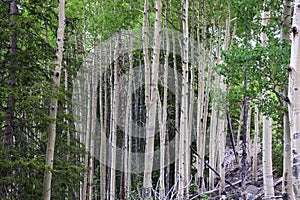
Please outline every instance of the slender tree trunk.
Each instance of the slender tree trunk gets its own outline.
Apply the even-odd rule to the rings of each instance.
[[[187,149],[188,151],[186,155],[186,164],[187,166],[186,171],[186,175],[188,179],[188,180],[192,179],[191,172],[191,164],[192,166],[191,160],[190,145],[191,147],[192,133],[194,124],[194,120],[193,116],[194,112],[195,94],[194,88],[195,88],[195,47],[194,39],[195,21],[195,0],[192,0],[191,9],[191,35],[189,35],[190,40],[189,41],[188,45],[189,51],[190,52],[187,58],[190,63],[189,78],[189,86],[188,93],[189,91],[188,108],[188,121],[187,126],[188,130],[187,135]],[[189,193],[189,189],[187,187],[187,194]],[[187,32],[189,33],[189,28]],[[187,18],[189,17],[188,15]]]
[[[144,5],[144,14],[142,32],[142,37],[143,49],[144,57],[145,75],[145,96],[146,114],[146,124],[148,120],[148,115],[150,104],[150,81],[151,73],[149,59],[148,42],[148,38],[150,37],[147,37],[148,33],[148,24],[149,0],[145,0]]]
[[[105,200],[106,196],[106,161],[107,157],[106,152],[107,141],[106,134],[106,126],[107,106],[107,100],[106,102],[107,96],[107,86],[106,66],[104,66],[104,70],[103,75],[104,73],[103,81],[104,79],[103,84],[101,80],[99,83],[99,106],[100,126],[100,132],[101,130],[100,137],[100,198]],[[99,72],[100,76],[102,73],[102,66],[100,61]],[[108,63],[108,56],[105,57],[106,62],[104,63]],[[102,52],[100,49],[100,58],[102,58]],[[104,91],[104,103],[103,100],[103,89]]]
[[[167,145],[166,141],[167,129],[167,110],[168,104],[167,100],[168,94],[168,62],[170,47],[169,35],[168,31],[166,31],[165,38],[166,45],[166,49],[164,61],[163,87],[164,89],[163,92],[163,96],[162,117],[162,126],[160,132],[160,192],[160,199],[164,199],[165,197],[165,166],[167,166],[165,160],[166,162],[166,153]],[[167,13],[166,16],[167,18]],[[167,25],[167,20],[166,23]]]
[[[272,199],[274,196],[273,178],[272,157],[272,120],[271,118],[264,115],[263,116],[263,140],[262,138],[263,148],[262,150],[263,154],[263,169],[264,189],[264,195],[265,199]],[[262,14],[262,26],[266,28],[268,21],[270,17],[270,12],[264,11]],[[261,35],[261,43],[264,48],[265,44],[267,37],[266,33],[262,32]]]
[[[202,26],[202,41],[200,41],[200,23],[198,23],[197,30],[197,37],[198,49],[202,55],[198,64],[198,83],[197,106],[197,136],[196,140],[197,146],[197,153],[202,156],[197,156],[196,164],[197,168],[196,181],[198,185],[199,191],[201,193],[203,193],[204,183],[204,169],[204,157],[205,153],[203,153],[205,150],[205,136],[206,130],[204,130],[204,115],[205,105],[204,101],[205,91],[205,80],[206,52],[206,25],[205,10],[206,8],[205,1],[203,1],[203,5]],[[200,21],[200,14],[201,4],[202,3],[198,2],[198,21]]]
[[[218,103],[216,99],[217,96],[220,89],[221,81],[221,76],[216,73],[214,73],[215,84],[214,91],[214,95],[212,105],[212,111],[210,124],[209,153],[210,151],[209,158],[209,162],[210,166],[216,169],[217,165],[219,167],[217,164],[217,160],[220,155],[217,153],[219,153],[218,148],[219,140],[218,131],[219,127],[221,132],[222,128],[217,126],[223,124],[223,122],[220,123],[220,119],[222,121],[220,117],[220,109],[218,109]],[[217,63],[221,62],[220,61],[220,56],[221,34],[221,20],[222,16],[219,16],[218,21],[217,31],[218,31],[217,41],[218,41],[216,53]],[[209,172],[209,189],[214,189],[215,185],[215,174],[211,169]]]
[[[263,169],[264,183],[264,187],[265,199],[272,199],[274,196],[273,178],[272,165],[272,119],[267,119],[267,117],[263,115],[263,146],[262,150],[263,154]]]
[[[130,188],[128,187],[131,187],[130,182],[131,182],[130,177],[131,169],[130,171],[131,165],[131,155],[130,157],[131,147],[130,141],[131,139],[132,121],[132,117],[131,113],[132,109],[132,99],[131,97],[132,93],[132,89],[133,69],[133,57],[132,48],[133,50],[132,44],[131,33],[129,30],[129,65],[128,82],[127,87],[128,85],[127,92],[127,101],[126,99],[127,104],[126,108],[125,129],[125,133],[124,150],[125,154],[124,159],[124,187],[126,196],[122,198],[124,199],[127,198],[130,194]]]
[[[252,113],[251,102],[249,99],[248,105],[249,105],[247,117],[248,117],[247,122],[247,134],[246,132],[247,142],[246,146],[247,148],[247,162],[248,162],[250,166],[251,164],[251,157],[252,153],[251,151],[252,149],[251,144],[252,146],[251,135],[251,121]]]
[[[241,141],[240,139],[241,137],[241,133],[243,118],[243,106],[240,106],[240,115],[238,123],[237,137],[236,140],[237,141],[236,144],[236,152],[238,152],[238,154],[241,150],[241,143],[240,145]],[[240,159],[239,158],[238,163],[240,163]]]
[[[287,199],[294,199],[292,183],[292,162],[291,141],[291,136],[289,124],[289,116],[288,111],[284,111],[283,120],[284,145],[283,164],[283,174],[282,191],[282,195]],[[284,0],[283,3],[282,23],[280,35],[280,41],[282,42],[287,41],[288,43],[289,39],[289,35],[291,19],[291,1],[289,0]],[[285,88],[283,93],[286,97],[287,95],[288,88]],[[284,103],[285,107],[289,107],[286,101]]]
[[[258,152],[259,144],[258,144],[259,126],[260,126],[259,119],[259,112],[258,107],[259,106],[255,105],[254,112],[254,129],[255,127],[254,139],[253,146],[254,144],[253,161],[253,167],[252,169],[253,173],[252,177],[252,181],[257,181],[257,170]]]
[[[225,154],[226,138],[226,115],[225,111],[226,109],[224,105],[220,107],[222,108],[221,109],[219,117],[220,118],[218,127],[219,133],[219,154],[220,160],[219,158],[220,178],[220,184],[219,193],[220,195],[225,192],[225,169],[224,162],[225,162],[224,158]],[[230,37],[230,21],[231,23],[230,14],[230,3],[227,4],[226,14],[226,18],[225,37],[223,50],[225,51],[228,50]],[[226,86],[224,82],[224,76],[220,75],[220,88],[221,94],[226,94]],[[218,30],[221,31],[221,28]],[[220,56],[221,55],[217,56],[220,57]]]
[[[116,162],[117,162],[116,158],[117,138],[117,128],[119,116],[118,114],[119,112],[119,90],[120,84],[119,86],[118,72],[121,64],[119,59],[120,55],[121,37],[120,31],[119,30],[114,52],[114,73],[113,88],[112,95],[113,93],[112,105],[111,134],[111,156],[111,162],[110,167],[111,165],[110,176],[110,186],[109,199],[113,200],[116,199]]]
[[[59,89],[61,72],[63,55],[64,36],[65,26],[65,0],[59,0],[58,14],[58,18],[57,41],[57,46],[56,53],[55,68],[53,76],[53,87],[52,92],[53,96],[50,103],[50,112],[49,117],[54,120],[49,124],[48,141],[47,143],[46,158],[45,164],[47,168],[44,175],[43,188],[43,200],[50,200],[51,196],[51,187],[52,175],[54,156],[54,152],[56,133],[56,122],[58,102],[56,95],[59,93]]]
[[[178,83],[177,64],[176,59],[176,55],[177,54],[173,53],[173,59],[174,75],[175,93],[175,133],[176,131],[175,138],[175,157],[178,158],[179,156],[179,98]],[[175,161],[174,180],[177,180],[178,175],[179,171],[179,159],[176,159]],[[172,31],[172,40],[173,52],[176,52],[176,37],[175,39],[174,31]]]
[[[188,18],[189,4],[188,0],[183,0],[182,2],[183,16],[182,20],[183,30],[183,45],[182,74],[182,88],[181,109],[180,122],[179,145],[179,176],[180,176],[178,192],[178,199],[188,199],[188,194],[189,188],[188,181],[189,179],[187,171],[188,165],[187,155],[189,152],[188,139],[190,131],[188,125],[188,117],[189,117],[188,113],[189,109],[188,102],[188,82],[189,84],[188,78],[189,68],[188,64],[189,58],[189,39]]]
[[[291,52],[289,84],[289,106],[290,126],[292,141],[292,161],[293,159],[292,167],[293,191],[295,199],[300,199],[300,172],[299,174],[300,168],[300,133],[300,104],[298,103],[300,100],[300,89],[299,91],[300,83],[300,79],[299,75],[300,71],[300,39],[299,35],[300,25],[300,0],[295,0],[294,7],[294,13],[292,27],[292,43]]]
[[[160,48],[160,37],[162,18],[162,4],[161,0],[155,0],[155,11],[154,38],[154,45],[152,63],[152,68],[150,89],[150,99],[149,116],[149,120],[147,125],[146,136],[145,158],[144,163],[145,168],[144,169],[143,193],[143,198],[151,198],[152,179],[151,174],[152,176],[152,170],[154,158],[154,139],[156,127],[155,125],[156,119],[156,113],[158,93],[158,70],[159,66]]]
[[[86,126],[83,132],[84,136],[85,149],[86,153],[85,154],[84,161],[85,167],[87,170],[88,171],[84,172],[83,183],[83,192],[82,196],[83,200],[87,200],[89,193],[89,185],[90,179],[89,181],[90,175],[89,177],[90,172],[91,172],[89,168],[90,164],[89,165],[90,159],[90,155],[89,151],[91,139],[91,96],[92,98],[91,89],[91,76],[90,70],[89,72],[85,74],[85,86],[87,98],[86,101],[86,108],[85,119],[84,119],[86,123],[85,126]]]

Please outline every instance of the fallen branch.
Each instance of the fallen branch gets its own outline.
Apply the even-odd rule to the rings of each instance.
[[[206,162],[208,161],[205,161],[204,164],[211,170],[220,178],[221,178],[220,174],[212,167]],[[200,158],[201,158],[199,154],[190,146],[190,147],[194,154],[198,156]],[[236,187],[231,183],[225,179],[225,182],[231,186],[236,189]]]

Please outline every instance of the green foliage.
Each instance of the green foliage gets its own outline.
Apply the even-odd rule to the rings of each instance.
[[[259,105],[260,110],[265,114],[275,116],[282,113],[282,109],[277,109],[282,107],[283,100],[281,95],[279,95],[287,85],[287,71],[289,52],[287,49],[286,44],[282,43],[281,44],[277,38],[271,38],[265,48],[258,44],[252,47],[241,46],[236,43],[227,51],[223,53],[223,58],[226,64],[227,65],[218,65],[218,72],[226,77],[225,81],[228,85],[229,89],[228,97],[230,102],[237,102],[241,101],[242,97],[245,92],[250,100]],[[243,88],[243,83],[245,72],[247,79],[247,92]]]
[[[47,170],[44,165],[45,159],[47,128],[51,120],[48,118],[49,106],[51,95],[52,76],[54,64],[57,23],[57,3],[52,1],[28,1],[18,1],[18,13],[14,18],[15,26],[10,26],[9,15],[9,4],[4,1],[0,3],[0,16],[1,14],[0,30],[0,146],[3,150],[3,134],[6,127],[5,119],[8,101],[8,94],[14,95],[15,99],[13,126],[13,142],[9,143],[7,148],[0,152],[0,182],[1,186],[0,191],[0,199],[40,199],[42,195],[42,188],[44,172]],[[64,92],[64,84],[62,84],[61,94],[58,95],[59,101],[57,136],[53,174],[53,184],[52,191],[53,199],[60,199],[67,196],[73,199],[72,195],[79,192],[79,183],[82,178],[82,174],[85,170],[83,164],[78,160],[85,155],[85,147],[74,137],[75,131],[72,125],[72,114],[65,115],[63,105],[70,104],[71,91]],[[71,78],[76,74],[76,69],[81,65],[82,57],[77,49],[69,47],[75,44],[74,37],[65,43],[68,49],[64,52],[71,57],[68,59],[69,81],[69,88],[73,88]],[[17,39],[17,54],[13,56],[9,55],[9,49],[10,37],[13,33]],[[7,87],[11,78],[15,80],[15,87]],[[67,145],[67,130],[71,133],[70,145]],[[12,71],[16,72],[14,77],[9,76]],[[3,184],[9,189],[9,192],[4,190]],[[76,52],[77,58],[73,59]],[[66,34],[71,30],[67,29]],[[64,121],[68,120],[68,124]]]

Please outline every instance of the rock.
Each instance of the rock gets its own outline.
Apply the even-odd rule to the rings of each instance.
[[[247,194],[251,194],[255,196],[255,195],[259,194],[259,190],[261,189],[253,185],[249,185],[246,189],[245,191]]]

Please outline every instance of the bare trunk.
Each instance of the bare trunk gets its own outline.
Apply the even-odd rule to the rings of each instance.
[[[155,125],[156,119],[156,113],[158,93],[158,70],[159,66],[160,48],[160,37],[162,18],[162,4],[161,0],[155,0],[155,14],[154,37],[154,45],[152,63],[152,68],[150,89],[150,99],[149,116],[149,120],[147,124],[146,137],[145,157],[144,164],[145,168],[144,169],[143,194],[143,198],[151,198],[152,179],[151,174],[152,176],[152,170],[154,158],[154,139],[156,127]]]
[[[119,61],[120,51],[119,53],[121,40],[120,35],[120,30],[118,33],[116,44],[114,50],[114,72],[113,78],[114,76],[113,85],[113,91],[112,108],[111,130],[110,143],[111,141],[111,162],[110,167],[111,165],[110,176],[110,186],[109,199],[113,200],[116,199],[116,193],[115,195],[116,189],[116,165],[117,159],[116,161],[117,140],[117,128],[119,116],[118,113],[119,113],[118,108],[119,110],[119,83],[118,74],[119,66],[121,63]]]
[[[272,120],[271,118],[264,115],[263,116],[263,140],[262,138],[263,147],[262,152],[263,150],[263,170],[264,190],[264,195],[265,199],[272,199],[274,196],[273,178],[272,157]],[[262,26],[266,28],[268,21],[270,17],[270,12],[264,11],[262,14]],[[261,35],[261,43],[264,48],[265,45],[266,40],[267,42],[267,37],[266,33],[262,32]],[[266,91],[267,94],[270,91]]]
[[[45,164],[48,169],[45,171],[43,185],[43,200],[50,200],[51,196],[51,187],[52,175],[54,156],[54,152],[56,133],[56,122],[58,102],[57,97],[55,97],[59,92],[60,79],[61,73],[63,54],[64,37],[65,25],[65,0],[59,0],[58,14],[58,18],[57,41],[57,46],[56,53],[55,68],[53,76],[53,87],[52,92],[53,96],[50,103],[50,112],[49,117],[54,120],[54,121],[49,124],[48,141],[47,143],[46,158]]]
[[[286,197],[288,199],[294,199],[292,183],[292,162],[291,141],[291,134],[289,124],[289,115],[287,111],[284,111],[283,120],[284,145],[283,164],[283,172],[282,191],[282,195]],[[282,23],[280,35],[280,42],[289,41],[289,35],[291,19],[291,1],[289,0],[284,0],[283,3]],[[285,88],[283,92],[286,97],[288,88]],[[286,108],[288,106],[287,102],[283,102]]]
[[[100,158],[99,156],[100,162],[100,198],[105,200],[106,196],[106,166],[107,166],[106,162],[107,156],[106,149],[107,143],[106,132],[106,128],[107,105],[107,83],[106,66],[104,66],[104,72],[103,83],[101,80],[99,83],[99,102],[100,130]],[[102,74],[102,65],[100,65],[99,68],[99,74]],[[102,55],[102,50],[100,50],[100,59],[101,57],[106,55]],[[108,63],[107,60],[108,55],[107,54],[105,58],[106,60],[105,64],[106,63]],[[103,100],[103,89],[104,91],[104,103]]]
[[[124,150],[125,154],[124,159],[124,188],[126,196],[122,198],[125,199],[130,195],[131,179],[130,172],[131,174],[131,144],[130,140],[131,142],[132,121],[132,117],[131,113],[132,109],[132,99],[131,97],[132,93],[132,89],[133,69],[133,59],[132,48],[133,50],[132,43],[131,34],[129,30],[129,72],[128,76],[127,101],[126,99],[127,104],[126,108],[125,129]]]
[[[188,32],[189,34],[188,25],[188,14],[189,4],[188,0],[183,0],[182,2],[183,16],[182,20],[183,30],[183,46],[182,75],[182,89],[181,108],[180,123],[179,146],[179,176],[180,176],[178,192],[178,198],[183,199],[188,199],[188,193],[189,189],[188,180],[189,180],[187,168],[189,167],[187,157],[188,159],[188,154],[190,149],[188,145],[188,138],[190,133],[188,125],[188,117],[189,117],[188,113],[189,109],[188,102],[188,86],[189,82],[188,78],[189,68],[188,63],[189,57],[189,43]]]
[[[219,133],[219,154],[220,160],[219,158],[220,178],[220,183],[219,194],[221,195],[225,190],[225,168],[224,164],[225,160],[224,160],[226,141],[226,116],[225,112],[226,108],[224,105],[219,107],[221,107],[220,115],[219,118],[220,118],[218,127]],[[226,17],[225,38],[223,50],[224,49],[225,51],[228,50],[229,45],[230,33],[230,20],[231,22],[230,15],[230,3],[227,4]],[[224,76],[221,75],[220,80],[220,88],[221,94],[226,94],[226,86],[224,82]],[[221,31],[221,27],[220,30],[218,31]]]
[[[299,35],[300,19],[300,0],[295,0],[294,7],[294,12],[292,28],[292,41],[291,54],[289,84],[289,106],[290,126],[292,141],[292,158],[293,162],[292,165],[293,173],[292,171],[293,187],[293,192],[296,199],[300,199],[300,172],[299,174],[300,166],[300,157],[299,159],[300,151],[300,139],[299,135],[300,129],[300,114],[299,116],[300,108],[300,104],[298,103],[300,100],[300,89],[299,91],[300,83],[300,79],[299,75],[300,69],[299,70],[300,64],[300,39]]]
[[[197,146],[197,152],[199,156],[197,156],[196,165],[197,169],[196,180],[200,193],[203,193],[204,183],[204,168],[205,142],[206,131],[204,127],[205,120],[204,122],[205,102],[205,80],[206,52],[206,20],[205,16],[206,8],[205,1],[203,1],[203,8],[202,23],[203,21],[202,30],[202,41],[200,41],[200,25],[198,22],[197,31],[197,36],[198,50],[202,52],[201,60],[198,64],[198,83],[197,106],[197,136],[196,140]],[[198,16],[198,21],[200,21],[200,10],[201,5],[199,1]],[[210,80],[206,81],[209,82]]]
[[[257,181],[257,168],[258,154],[259,146],[258,142],[259,128],[260,125],[259,120],[259,111],[257,105],[255,105],[254,118],[254,126],[255,130],[254,137],[253,146],[254,144],[253,161],[253,170],[252,181]]]

